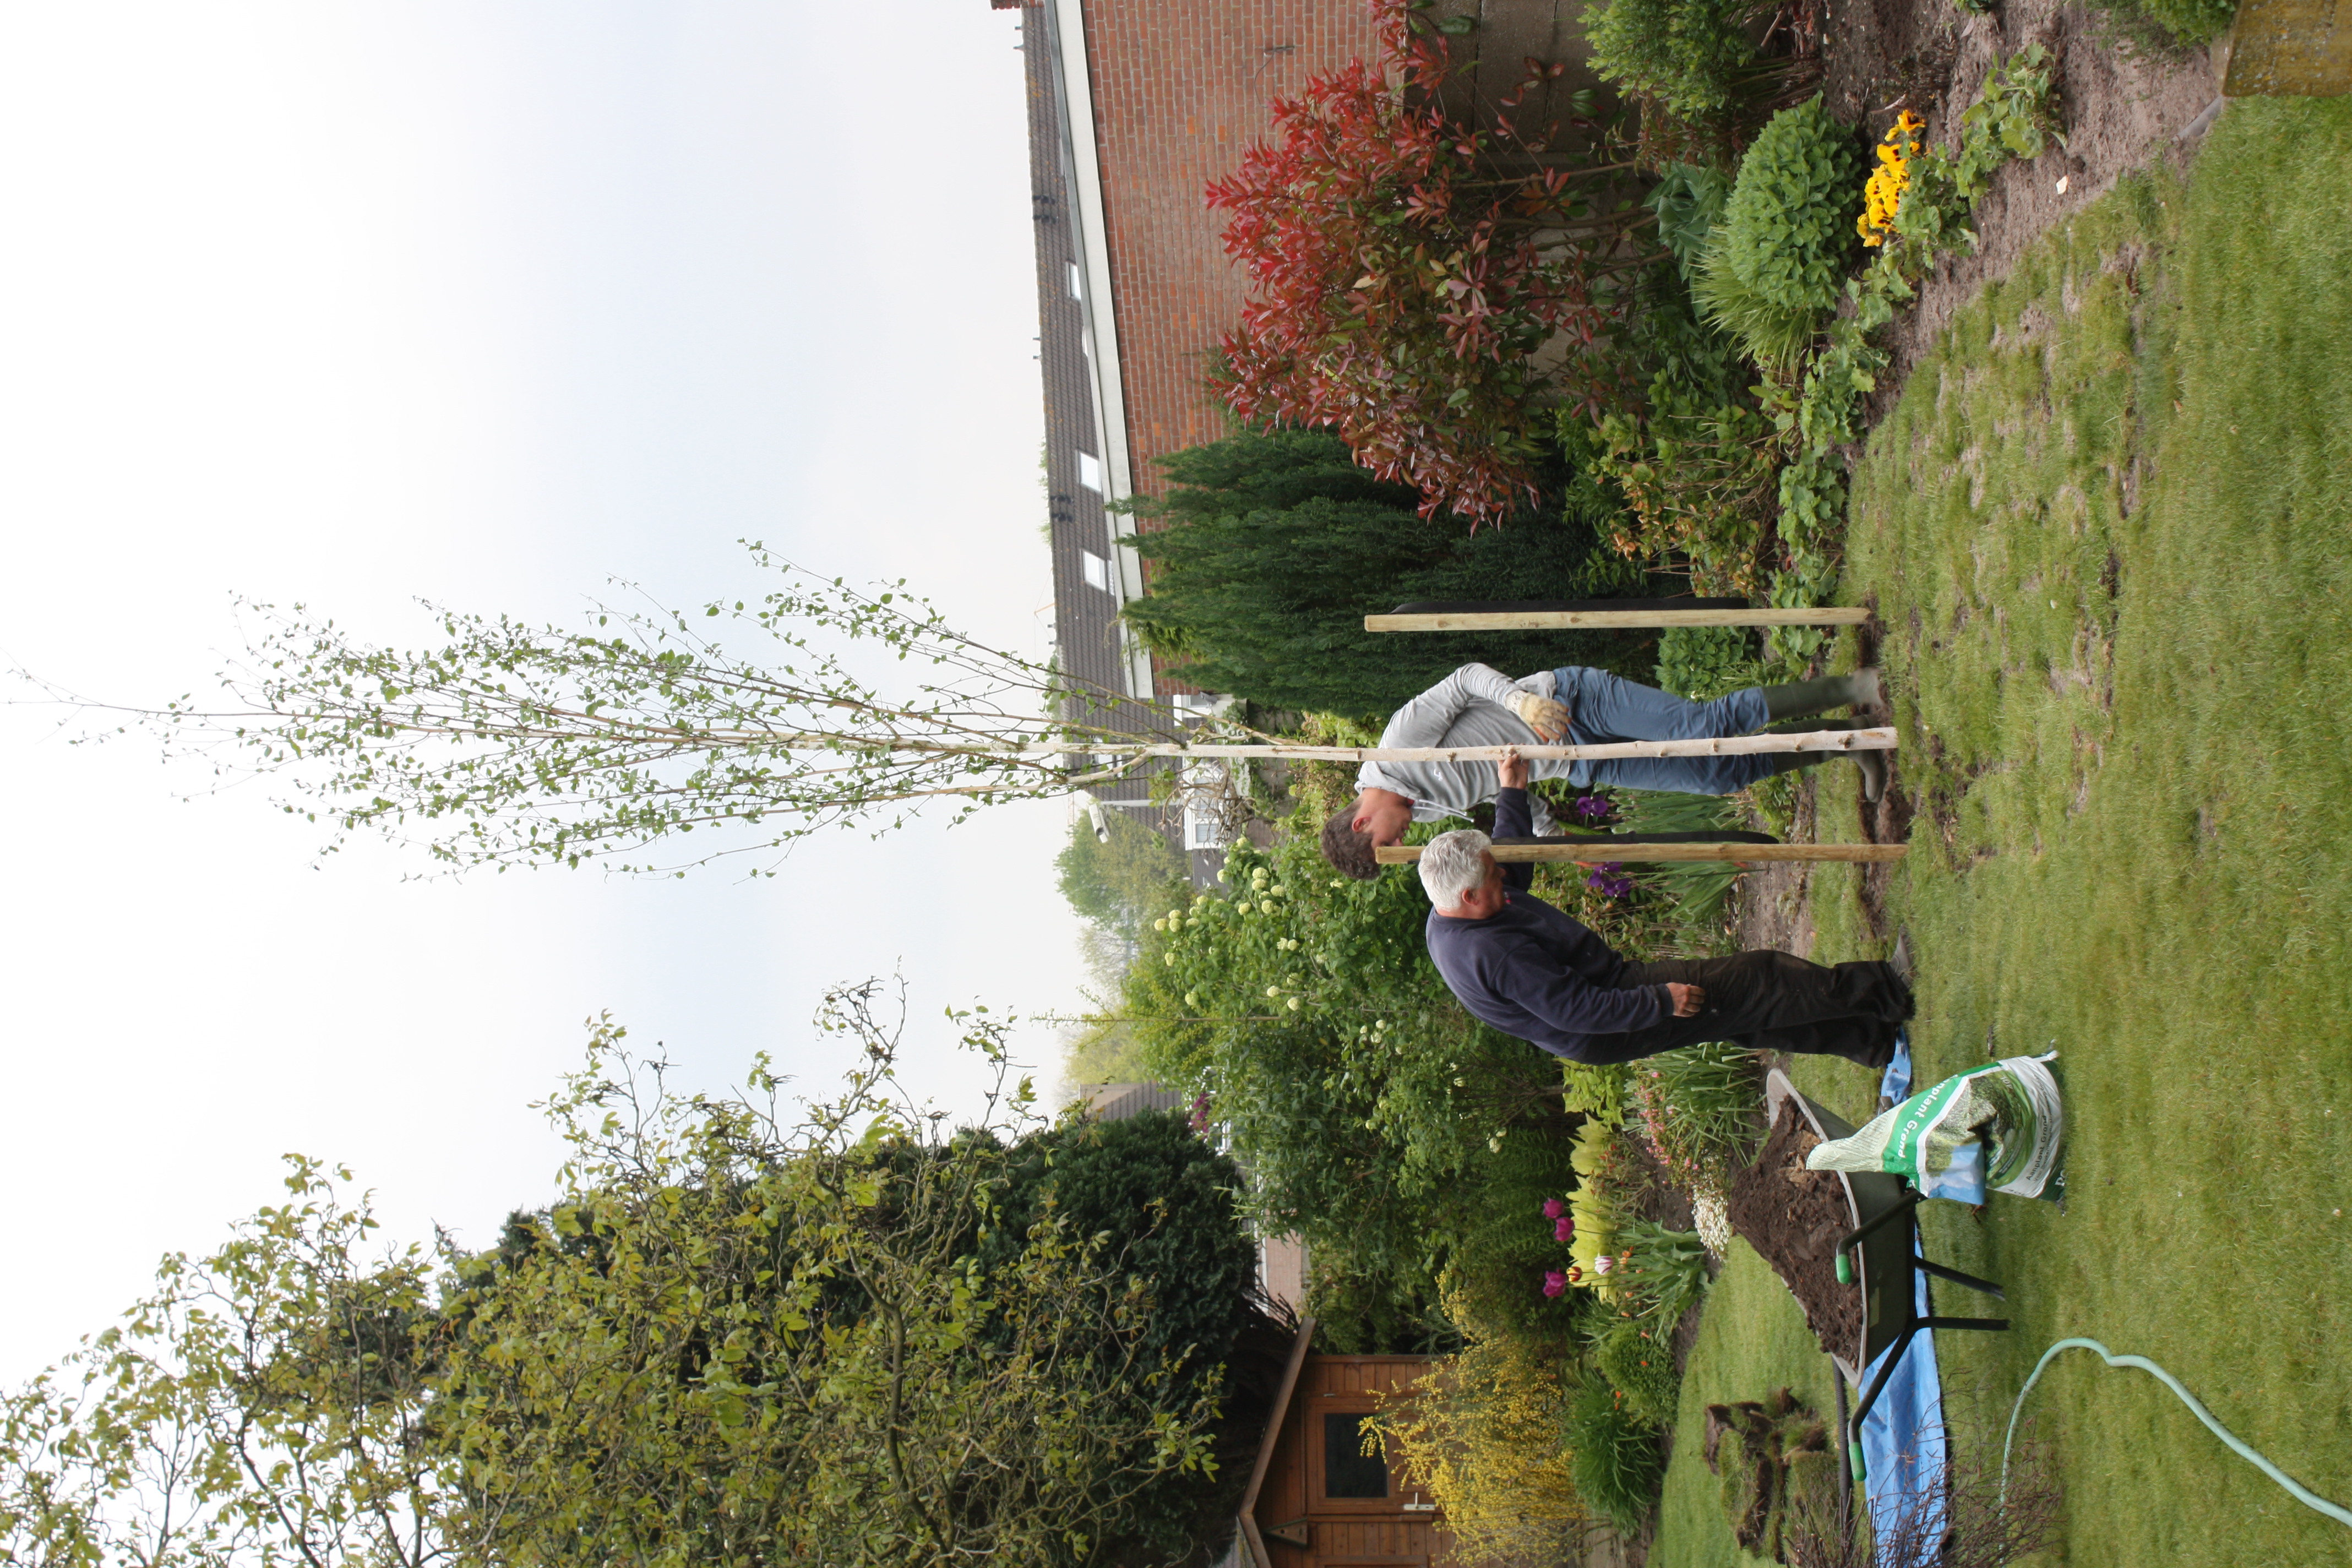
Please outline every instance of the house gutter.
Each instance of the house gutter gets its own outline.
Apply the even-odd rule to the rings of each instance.
[[[1272,1561],[1255,1518],[1256,1505],[1316,1326],[1316,1320],[1310,1317],[1300,1320],[1297,1336],[1291,1350],[1239,1510],[1239,1524],[1255,1568],[1273,1568]]]
[[[1072,237],[1078,257],[1084,297],[1080,301],[1087,363],[1093,390],[1097,444],[1103,468],[1107,504],[1128,500],[1136,493],[1125,418],[1126,409],[1088,56],[1084,26],[1084,0],[1045,0],[1047,31],[1053,46],[1053,76],[1058,101],[1065,185],[1072,200]],[[1115,592],[1121,607],[1145,595],[1139,556],[1116,543],[1135,534],[1135,518],[1122,510],[1108,512]],[[1119,632],[1131,697],[1148,700],[1157,695],[1149,653],[1121,622]]]

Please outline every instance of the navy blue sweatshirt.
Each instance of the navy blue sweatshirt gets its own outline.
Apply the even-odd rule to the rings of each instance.
[[[1508,898],[1504,909],[1483,921],[1430,913],[1424,935],[1431,956],[1454,994],[1468,1012],[1498,1029],[1572,1060],[1580,1058],[1588,1037],[1620,1034],[1660,1024],[1672,1016],[1671,996],[1664,984],[1627,986],[1621,982],[1626,963],[1587,928],[1528,891],[1534,874],[1531,863],[1504,865]],[[1495,837],[1528,837],[1531,816],[1526,791],[1503,788],[1496,797]]]

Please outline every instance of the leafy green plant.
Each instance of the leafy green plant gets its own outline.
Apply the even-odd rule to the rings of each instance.
[[[1853,223],[1861,205],[1862,157],[1852,132],[1832,117],[1818,96],[1776,114],[1743,157],[1715,245],[1741,283],[1763,300],[1787,309],[1827,310],[1836,304],[1844,274],[1859,244]]]
[[[1627,1407],[1624,1398],[1605,1382],[1591,1378],[1571,1400],[1561,1435],[1570,1452],[1570,1472],[1577,1491],[1594,1512],[1627,1534],[1638,1530],[1655,1500],[1664,1466],[1654,1429]]]
[[[1164,836],[1122,812],[1106,814],[1108,839],[1098,838],[1092,823],[1082,820],[1073,827],[1070,841],[1057,855],[1055,863],[1059,889],[1076,914],[1129,941],[1186,886],[1184,859]]]
[[[1630,1088],[1624,1066],[1587,1064],[1562,1058],[1563,1104],[1566,1110],[1585,1115],[1612,1128],[1622,1125],[1627,1108]]]
[[[1760,552],[1770,533],[1777,484],[1777,452],[1771,422],[1752,406],[1734,399],[1711,403],[1672,396],[1642,412],[1610,412],[1596,425],[1601,447],[1593,465],[1621,487],[1627,503],[1610,533],[1611,543],[1629,560],[1685,559],[1695,587],[1707,592],[1748,593],[1760,585],[1766,567]]]
[[[1738,627],[1687,626],[1671,628],[1661,634],[1655,679],[1661,689],[1694,700],[1708,700],[1758,682],[1759,672],[1751,631]]]
[[[1744,355],[1770,375],[1783,376],[1793,373],[1815,341],[1822,311],[1807,304],[1792,306],[1772,299],[1743,279],[1725,250],[1709,246],[1701,254],[1690,283],[1694,302],[1706,320],[1731,338]]]
[[[1613,1276],[1617,1277],[1619,1296],[1634,1320],[1645,1321],[1667,1331],[1698,1299],[1709,1282],[1702,1237],[1693,1232],[1674,1231],[1645,1220],[1630,1220],[1621,1227]]]
[[[1674,1322],[1620,1317],[1594,1318],[1587,1350],[1591,1368],[1622,1397],[1622,1406],[1637,1419],[1658,1428],[1671,1427],[1675,1422],[1679,1383],[1671,1345]]]
[[[1595,72],[1629,93],[1655,99],[1680,118],[1697,121],[1721,116],[1759,73],[1759,61],[1745,30],[1748,21],[1765,8],[1754,0],[1599,0],[1585,10],[1582,19]]]
[[[1089,1563],[1192,1547],[1146,1525],[1168,1486],[1198,1496],[1213,1468],[1219,1376],[1154,1336],[1159,1300],[1135,1263],[1157,1229],[1155,1210],[1088,1211],[1102,1228],[1087,1235],[1042,1203],[1025,1215],[1003,1211],[1010,1140],[1036,1129],[1031,1093],[1008,1082],[1003,1025],[963,1016],[968,1043],[995,1068],[982,1126],[945,1130],[894,1079],[897,1026],[877,1020],[870,984],[835,992],[818,1026],[845,1036],[859,1063],[838,1099],[794,1111],[762,1065],[750,1099],[672,1096],[608,1026],[547,1109],[569,1145],[555,1205],[510,1226],[496,1250],[385,1253],[365,1198],[349,1195],[349,1174],[294,1158],[285,1204],[262,1209],[211,1257],[164,1258],[153,1294],[27,1388],[0,1396],[0,1559],[78,1568],[116,1563],[364,1563],[422,1568],[441,1563],[790,1562]],[[1191,1266],[1209,1229],[1231,1270],[1250,1250],[1229,1204],[1192,1183],[1207,1207],[1173,1264]],[[983,1267],[974,1248],[990,1224],[1017,1226]],[[1227,1283],[1200,1301],[1212,1318],[1237,1310]]]
[[[2160,29],[2156,41],[2190,47],[2211,42],[2229,29],[2237,11],[2237,0],[2115,0],[2101,7],[2115,15],[2131,37]]]
[[[1646,201],[1657,215],[1658,237],[1673,253],[1683,279],[1691,280],[1714,227],[1719,222],[1731,191],[1731,176],[1721,169],[1703,164],[1677,163],[1667,165]]]
[[[1237,844],[1218,887],[1155,920],[1123,987],[1125,1012],[1156,1079],[1205,1101],[1252,1175],[1250,1205],[1270,1231],[1300,1235],[1310,1249],[1356,1259],[1350,1267],[1425,1290],[1456,1253],[1483,1208],[1531,1212],[1546,1194],[1541,1140],[1567,1129],[1554,1059],[1464,1015],[1429,961],[1422,935],[1428,903],[1415,879],[1394,875],[1366,882],[1333,877],[1310,831],[1287,831],[1268,850]]]

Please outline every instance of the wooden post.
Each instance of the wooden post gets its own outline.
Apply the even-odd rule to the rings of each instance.
[[[1885,863],[1903,859],[1907,847],[1900,844],[1844,844],[1766,845],[1740,843],[1615,843],[1598,837],[1589,841],[1530,844],[1496,844],[1491,851],[1497,862],[1570,862],[1588,865],[1614,862],[1724,862]],[[1422,856],[1420,847],[1390,846],[1375,848],[1375,859],[1381,865],[1414,864]]]
[[[1368,632],[1492,631],[1701,626],[1859,626],[1869,620],[1868,608],[1826,606],[1811,608],[1707,609],[1612,611],[1597,610],[1470,612],[1366,616],[1363,625]]]

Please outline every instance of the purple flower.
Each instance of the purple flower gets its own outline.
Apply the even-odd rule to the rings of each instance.
[[[1589,822],[1596,822],[1608,816],[1612,809],[1611,803],[1603,796],[1588,795],[1577,797],[1571,808],[1576,816]]]
[[[1574,1223],[1571,1217],[1562,1215],[1557,1217],[1555,1227],[1555,1237],[1557,1241],[1564,1243],[1570,1240],[1574,1233]]]
[[[1622,898],[1633,891],[1634,884],[1632,878],[1622,875],[1622,863],[1604,863],[1593,869],[1587,879],[1587,886],[1610,898]]]
[[[1544,1295],[1549,1298],[1557,1298],[1565,1292],[1570,1283],[1568,1275],[1559,1270],[1547,1270],[1542,1289]]]
[[[1559,1198],[1549,1198],[1542,1205],[1542,1215],[1548,1219],[1559,1219],[1565,1211],[1565,1205]]]
[[[1195,1132],[1206,1133],[1209,1124],[1210,1097],[1204,1092],[1197,1094],[1190,1109],[1190,1124]]]

